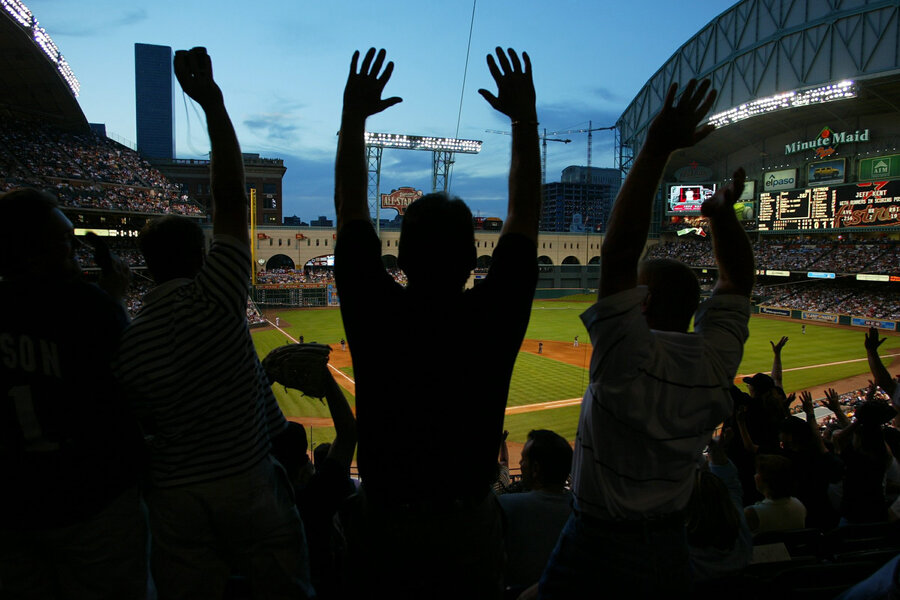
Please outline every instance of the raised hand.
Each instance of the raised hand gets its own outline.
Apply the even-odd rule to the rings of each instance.
[[[870,327],[865,337],[864,347],[868,351],[875,351],[876,353],[879,347],[887,338],[883,338],[879,339],[879,331],[874,327]]]
[[[652,150],[666,155],[680,148],[690,147],[702,140],[714,130],[716,126],[708,124],[698,128],[699,124],[713,105],[717,94],[716,90],[708,91],[712,82],[708,79],[699,84],[695,79],[690,79],[677,105],[674,104],[678,84],[674,83],[670,86],[662,109],[650,125],[646,142]]]
[[[840,398],[838,394],[832,387],[825,391],[825,396],[828,408],[835,413],[842,412],[840,402]]]
[[[814,405],[812,397],[809,391],[803,391],[800,396],[802,405],[804,412],[808,415],[814,416]]]
[[[772,349],[775,354],[779,354],[788,341],[789,337],[783,335],[777,344],[771,340],[770,343]]]
[[[112,252],[105,240],[91,231],[85,237],[88,245],[93,249],[95,261],[101,270],[98,283],[100,287],[116,300],[123,300],[127,294],[131,279],[131,273],[130,268],[126,261]]]
[[[523,51],[521,63],[516,51],[511,48],[506,53],[499,45],[496,49],[497,60],[491,55],[487,55],[487,63],[491,74],[498,87],[498,92],[496,96],[484,88],[477,90],[494,109],[510,117],[511,121],[537,125],[535,102],[536,97],[532,77],[532,71],[530,59],[527,53]]]
[[[869,386],[868,386],[865,398],[865,402],[870,402],[874,400],[878,385],[873,381],[869,379]]]
[[[726,448],[730,440],[733,436],[733,431],[729,428],[724,428],[719,436],[713,436],[708,445],[708,454],[710,463],[718,465],[727,464],[728,460],[726,452]]]
[[[352,58],[350,70],[344,93],[344,115],[364,118],[380,112],[403,101],[401,97],[393,97],[385,99],[381,97],[384,89],[391,76],[394,66],[393,62],[384,63],[386,53],[384,49],[379,50],[376,55],[376,48],[370,48],[363,59],[362,64],[358,67],[360,52],[355,50]]]
[[[185,93],[205,109],[211,106],[223,103],[223,97],[220,89],[213,79],[211,61],[205,47],[195,47],[188,51],[184,50],[176,51],[174,59],[174,71],[177,79]]]
[[[746,175],[744,170],[741,166],[732,174],[732,181],[725,186],[719,188],[713,196],[705,200],[701,206],[701,215],[708,217],[713,217],[722,214],[734,214],[733,206],[740,196],[743,191]],[[782,338],[786,342],[787,338]]]

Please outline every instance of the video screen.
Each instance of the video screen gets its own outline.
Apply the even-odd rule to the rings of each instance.
[[[704,200],[713,196],[716,190],[716,184],[705,183],[703,184],[679,185],[673,185],[669,187],[669,192],[667,202],[667,214],[700,214],[701,206]]]

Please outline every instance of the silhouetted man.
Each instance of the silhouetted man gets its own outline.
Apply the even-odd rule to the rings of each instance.
[[[507,518],[507,545],[509,560],[506,570],[506,585],[527,587],[538,581],[563,527],[571,513],[572,493],[566,487],[571,471],[573,451],[568,442],[561,436],[549,430],[531,430],[521,452],[520,465],[523,485],[527,491],[523,493],[511,493],[502,495],[499,499]]]
[[[0,595],[5,598],[143,598],[146,593],[146,529],[138,491],[141,439],[137,425],[113,378],[112,362],[128,317],[122,302],[128,283],[128,266],[106,254],[100,282],[109,293],[82,280],[75,254],[74,228],[51,195],[31,189],[21,189],[0,195],[0,357],[0,393],[3,400],[0,420]]]
[[[145,295],[142,309],[124,336],[117,372],[132,397],[149,443],[150,463],[147,498],[152,536],[152,571],[161,598],[220,598],[231,571],[247,576],[255,597],[304,597],[312,594],[303,528],[283,468],[270,456],[271,440],[285,429],[287,423],[275,400],[250,336],[246,312],[251,264],[242,156],[219,86],[213,80],[211,62],[204,48],[175,52],[175,74],[186,94],[199,103],[205,112],[211,145],[211,187],[213,203],[213,245],[205,255],[203,233],[197,224],[183,217],[167,216],[147,223],[138,241],[157,286]]]
[[[749,298],[755,273],[750,243],[732,208],[743,190],[744,170],[735,171],[732,182],[703,203],[701,211],[709,220],[719,277],[711,298],[698,306],[700,291],[698,279],[688,266],[670,259],[657,259],[638,264],[647,238],[654,196],[668,158],[675,150],[696,144],[715,128],[711,125],[697,127],[715,100],[715,91],[708,94],[709,82],[690,81],[677,105],[673,102],[677,86],[672,84],[661,110],[649,127],[647,138],[616,200],[603,246],[598,301],[581,316],[593,342],[590,382],[582,404],[573,465],[576,509],[562,533],[540,584],[542,598],[572,598],[587,589],[613,585],[642,597],[663,592],[680,596],[690,588],[690,571],[683,513],[693,490],[697,462],[715,427],[730,414],[732,404],[729,392],[748,334]],[[693,316],[694,333],[687,332]]]
[[[398,98],[380,98],[393,69],[393,62],[383,67],[386,53],[370,49],[358,69],[359,52],[354,55],[345,92],[337,158],[335,199],[338,233],[335,260],[335,274],[356,381],[359,440],[358,462],[364,487],[357,511],[343,516],[350,560],[348,567],[355,588],[381,587],[397,597],[447,595],[489,597],[502,594],[503,543],[501,513],[489,486],[494,481],[510,375],[527,326],[536,280],[536,241],[540,210],[540,170],[535,99],[529,56],[497,48],[497,59],[488,56],[488,65],[499,90],[498,96],[479,90],[491,106],[510,117],[513,131],[508,214],[486,279],[474,289],[463,289],[476,263],[472,214],[461,200],[433,193],[413,202],[405,214],[400,235],[398,263],[409,279],[405,288],[396,283],[383,267],[380,244],[368,213],[364,130],[366,118],[402,101]],[[442,483],[430,486],[422,480],[431,471],[440,471]],[[439,341],[426,354],[416,342],[424,337]],[[398,443],[415,451],[397,452]]]

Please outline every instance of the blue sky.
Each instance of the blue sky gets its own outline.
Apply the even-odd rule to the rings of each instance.
[[[402,97],[404,102],[368,120],[369,131],[446,136],[456,135],[473,2],[453,0],[319,1],[261,0],[256,2],[169,0],[141,3],[118,0],[24,0],[60,48],[81,83],[80,104],[89,121],[105,123],[108,131],[129,140],[135,140],[133,43],[167,44],[175,49],[206,45],[244,151],[285,159],[284,214],[308,219],[332,214],[333,166],[342,92],[353,49],[384,46],[396,69],[385,95]],[[734,3],[730,0],[702,0],[691,4],[662,0],[639,0],[628,3],[594,0],[477,0],[458,137],[484,140],[480,155],[457,155],[450,189],[483,216],[504,216],[506,208],[506,178],[509,160],[509,137],[485,132],[489,129],[508,130],[508,119],[492,110],[477,93],[479,87],[494,88],[484,58],[497,45],[528,51],[532,58],[541,126],[551,131],[612,124],[651,75],[698,30]],[[386,150],[383,159],[381,192],[408,185],[431,191],[431,153]],[[182,158],[202,156],[209,148],[201,113],[176,87],[176,152]],[[547,181],[556,181],[565,166],[586,164],[587,135],[571,134],[572,144],[549,143]],[[612,132],[595,132],[592,165],[614,167]]]

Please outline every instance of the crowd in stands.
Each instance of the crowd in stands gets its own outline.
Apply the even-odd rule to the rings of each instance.
[[[246,314],[248,322],[251,327],[264,325],[268,324],[268,320],[260,313],[259,309],[248,300],[248,306],[247,304]]]
[[[3,191],[25,185],[53,191],[62,205],[70,207],[161,214],[205,215],[205,210],[181,192],[180,187],[170,182],[156,169],[134,151],[107,138],[91,133],[80,134],[61,131],[47,125],[5,118],[0,124],[0,181]]]
[[[77,261],[73,229],[50,194],[27,188],[0,195],[5,224],[30,223],[28,230],[4,224],[0,235],[0,372],[13,400],[1,415],[0,584],[10,597],[55,597],[162,598],[572,598],[594,596],[733,598],[782,597],[792,591],[776,575],[811,563],[781,564],[769,577],[753,569],[754,547],[803,529],[835,537],[810,559],[837,572],[845,532],[871,525],[866,550],[890,551],[854,563],[853,577],[829,581],[831,595],[886,569],[888,584],[897,592],[900,506],[900,379],[891,377],[878,352],[885,339],[872,327],[861,340],[873,380],[866,390],[824,394],[833,422],[822,431],[810,391],[784,390],[782,352],[789,338],[772,341],[772,370],[742,378],[747,392],[734,384],[747,338],[754,277],[753,249],[734,212],[746,176],[742,168],[702,206],[713,238],[711,254],[716,276],[710,298],[700,303],[700,282],[684,262],[641,260],[656,186],[671,154],[699,142],[715,128],[701,124],[716,98],[708,82],[691,81],[676,102],[676,85],[670,89],[613,207],[599,281],[597,301],[581,316],[593,351],[574,446],[552,430],[530,430],[521,452],[519,482],[510,483],[504,419],[513,369],[527,329],[537,282],[537,227],[541,196],[538,124],[529,56],[500,48],[486,60],[498,92],[479,90],[488,103],[511,120],[510,212],[484,284],[464,291],[472,266],[472,214],[460,200],[433,193],[409,204],[399,259],[405,270],[385,271],[366,202],[365,119],[401,100],[381,97],[393,69],[382,51],[353,56],[345,91],[336,164],[335,206],[340,227],[335,274],[354,371],[357,415],[327,367],[330,348],[316,344],[286,344],[259,360],[247,323],[265,321],[247,297],[251,262],[240,148],[204,47],[175,53],[174,72],[185,93],[204,109],[213,147],[214,242],[208,251],[197,220],[168,215],[149,221],[139,239],[154,285],[130,278],[127,260],[103,254],[96,285],[87,283]],[[305,427],[288,421],[275,399],[273,382],[323,400],[334,423],[334,442],[316,447],[311,461]],[[83,165],[84,155],[60,143],[47,172],[81,168],[97,178],[107,171]],[[331,280],[332,269],[265,272],[272,282]],[[350,479],[350,467],[358,445],[360,482]],[[805,288],[792,291],[805,304],[819,301]],[[426,352],[420,346],[424,334],[441,340]],[[687,244],[693,260],[703,261],[701,245]],[[679,258],[678,251],[663,246],[659,256]],[[136,168],[130,174],[146,184],[148,175]],[[424,484],[438,468],[442,482]],[[27,244],[36,231],[45,244]],[[790,412],[797,400],[805,419]]]
[[[302,269],[275,269],[261,270],[257,272],[257,283],[262,284],[316,283],[334,283],[334,274],[332,268],[323,268],[307,267]],[[406,281],[406,275],[401,269],[388,267],[387,271],[396,282],[405,285]]]
[[[865,273],[900,274],[900,243],[885,241],[836,241],[816,239],[790,240],[764,238],[754,242],[753,247],[757,268],[762,269],[797,271],[821,271],[842,274]],[[651,248],[647,258],[672,258],[693,266],[702,267],[715,266],[711,243],[706,239],[685,239],[661,243]]]
[[[832,283],[834,282],[816,282],[785,286],[756,287],[758,302],[763,305],[777,307],[848,315],[879,319],[900,320],[900,305],[897,301],[897,293],[870,285]]]
[[[126,262],[128,266],[133,268],[145,266],[144,258],[137,246],[136,241],[132,238],[120,238],[108,237],[106,243],[115,254]],[[84,242],[83,242],[75,248],[75,255],[78,262],[82,268],[92,269],[97,267],[92,248]]]

